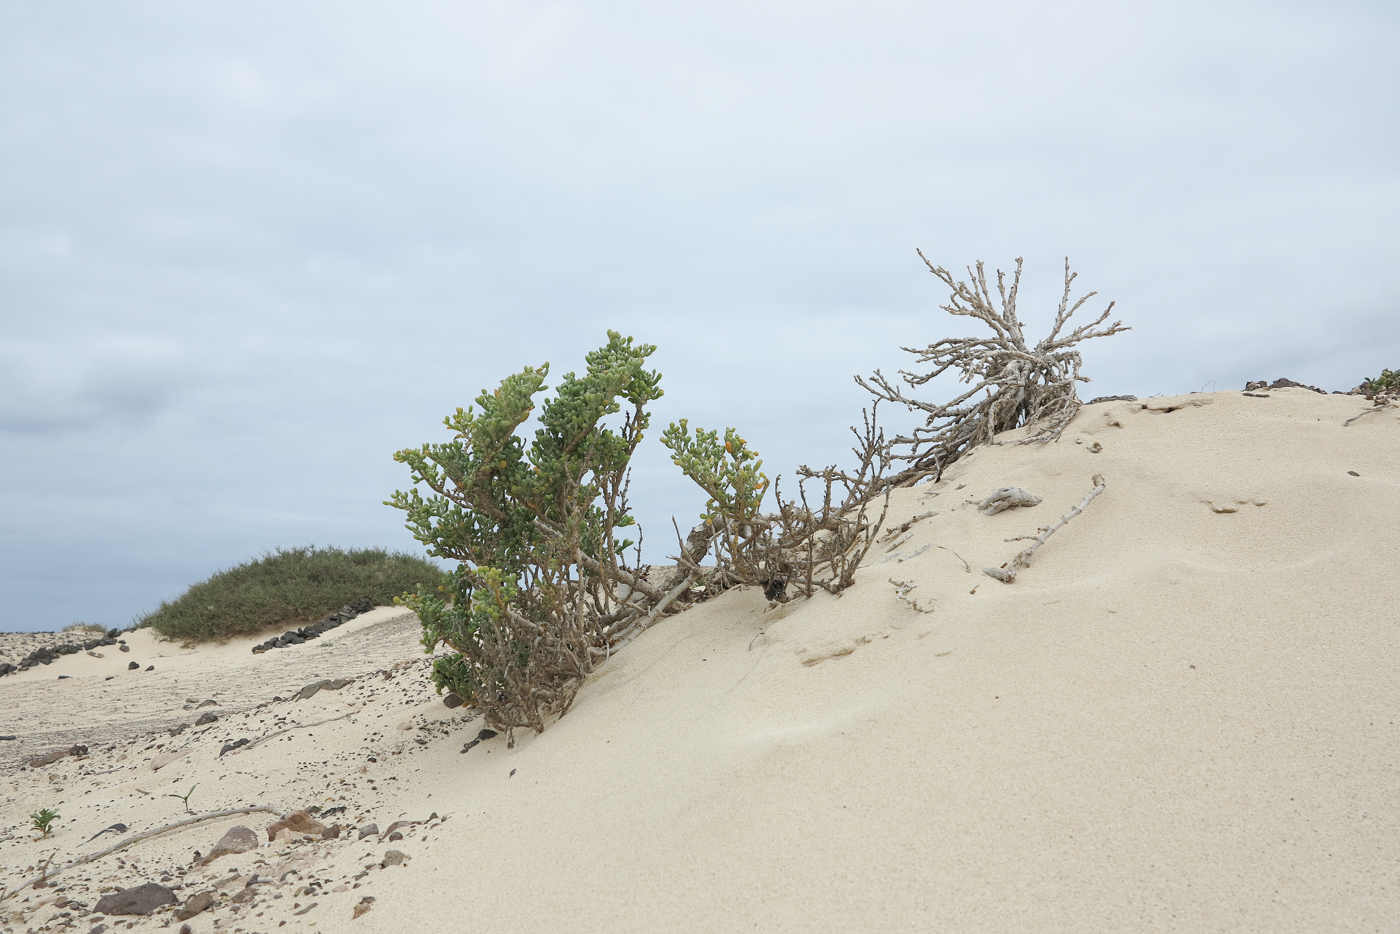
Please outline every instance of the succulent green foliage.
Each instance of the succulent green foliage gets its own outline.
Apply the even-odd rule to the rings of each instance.
[[[721,516],[731,518],[740,523],[752,520],[758,513],[769,484],[768,477],[761,472],[762,462],[733,428],[726,428],[724,443],[719,442],[718,431],[705,431],[697,426],[692,437],[688,432],[688,420],[682,419],[678,424],[672,423],[662,437],[662,443],[672,451],[672,461],[709,496],[703,519],[711,524]]]
[[[402,599],[422,620],[426,649],[445,643],[458,653],[434,663],[435,684],[481,706],[498,725],[541,728],[548,713],[567,708],[578,681],[588,668],[588,634],[581,629],[578,603],[591,578],[607,574],[630,541],[617,539],[616,530],[635,524],[626,507],[626,468],[650,421],[645,406],[662,395],[659,374],[644,367],[655,348],[609,330],[607,345],[587,355],[584,375],[565,374],[552,397],[539,405],[539,427],[527,448],[520,429],[535,411],[550,366],[527,367],[443,421],[453,439],[397,452],[394,459],[409,466],[414,483],[428,489],[395,492],[387,504],[405,511],[407,526],[431,555],[461,562],[437,592],[423,586]],[[604,424],[628,405],[620,426]]]
[[[188,792],[183,795],[175,793],[168,794],[165,796],[176,798],[182,801],[185,807],[187,813],[193,813],[189,806],[189,799],[193,794],[197,787],[197,783],[192,786]]]
[[[53,821],[62,817],[57,811],[49,808],[45,808],[30,815],[33,828],[41,831],[43,836],[47,837],[51,833]]]
[[[1400,393],[1400,371],[1384,369],[1379,377],[1373,379],[1368,377],[1364,379],[1359,388],[1364,393],[1384,394],[1395,393]]]

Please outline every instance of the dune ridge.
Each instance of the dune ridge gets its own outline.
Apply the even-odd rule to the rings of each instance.
[[[143,843],[59,878],[59,892],[83,906],[66,920],[48,888],[0,902],[0,931],[91,921],[99,889],[167,879],[181,902],[211,890],[211,908],[187,920],[193,930],[534,931],[1168,930],[1313,931],[1389,930],[1400,913],[1400,814],[1394,806],[1400,746],[1394,582],[1400,575],[1400,409],[1344,424],[1364,408],[1357,399],[1286,388],[1250,396],[1229,392],[1086,405],[1055,445],[985,445],[952,466],[941,481],[893,493],[887,537],[843,595],[771,607],[754,589],[733,590],[649,629],[594,674],[567,716],[508,750],[466,708],[448,709],[425,683],[426,658],[399,634],[401,660],[304,701],[224,694],[228,715],[202,732],[89,745],[88,757],[7,770],[0,855],[11,888],[42,855],[90,852],[108,843],[82,841],[117,819],[140,829],[177,816],[181,803],[159,796],[200,783],[200,807],[342,808],[343,836],[267,840],[264,823],[229,817]],[[1105,489],[1037,552],[1013,584],[985,576],[1085,498],[1098,474]],[[260,848],[197,868],[192,857],[240,821],[261,834]],[[248,660],[212,652],[195,669],[256,671],[274,657],[316,658],[302,646]],[[976,505],[1003,486],[1022,487],[1042,502],[984,516]],[[24,815],[55,802],[65,818],[52,839],[34,843]],[[350,827],[429,818],[394,841]],[[54,701],[94,674],[33,684]],[[220,756],[229,742],[323,721]],[[12,708],[32,685],[0,683],[0,703]],[[134,920],[138,929],[168,920],[169,908]],[[188,750],[154,772],[155,755]]]

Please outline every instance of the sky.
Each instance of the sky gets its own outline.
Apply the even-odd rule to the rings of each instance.
[[[866,397],[851,376],[911,365],[906,348],[977,331],[938,309],[948,296],[914,251],[947,268],[1026,266],[1019,310],[1032,336],[1049,329],[1068,256],[1095,314],[1109,302],[1131,332],[1084,345],[1085,397],[1242,388],[1246,380],[1286,377],[1338,391],[1400,364],[1400,7],[1362,2],[726,2],[198,2],[73,4],[0,4],[0,630],[54,629],[79,620],[123,627],[212,574],[282,546],[377,546],[423,554],[385,498],[411,481],[393,451],[449,438],[440,420],[527,363],[574,371],[612,328],[654,345],[664,393],[634,464],[633,499],[651,560],[661,560],[704,503],[656,439],[669,421],[740,429],[773,475],[843,461]],[[929,399],[951,397],[955,382],[926,387]]]

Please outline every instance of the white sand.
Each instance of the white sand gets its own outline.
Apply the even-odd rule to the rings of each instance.
[[[296,866],[326,883],[309,897],[297,876],[247,908],[219,907],[190,921],[194,931],[346,930],[373,931],[1022,931],[1391,931],[1400,917],[1400,682],[1395,584],[1400,568],[1400,412],[1391,409],[1342,428],[1366,403],[1291,389],[1252,399],[1231,392],[1087,407],[1058,445],[984,447],[954,466],[941,484],[896,493],[888,524],[936,509],[890,552],[876,548],[851,591],[767,612],[760,594],[733,591],[654,627],[598,672],[566,718],[508,751],[499,737],[459,754],[480,723],[440,706],[422,686],[422,661],[390,680],[361,680],[334,697],[266,708],[202,737],[181,735],[193,753],[167,769],[83,778],[74,759],[13,775],[0,827],[20,828],[28,811],[60,798],[66,823],[50,842],[34,843],[17,829],[0,846],[0,863],[99,848],[80,841],[125,813],[141,829],[178,816],[181,804],[130,790],[143,781],[215,790],[199,809],[252,800],[287,808],[344,803],[356,819],[448,816],[400,842],[282,844],[224,861],[237,868]],[[141,870],[95,863],[115,885],[136,885],[164,867],[186,869],[182,899],[199,890],[188,862],[237,819],[130,848]],[[1081,501],[1097,472],[1107,490],[1042,548],[1014,585],[979,573],[1012,557],[1033,533]],[[273,714],[307,722],[355,710],[354,716],[217,759],[223,736],[267,734]],[[1004,485],[1024,486],[1044,503],[987,518],[969,504]],[[31,897],[15,931],[38,925],[58,910],[34,907],[43,891],[0,904],[0,913]],[[406,868],[364,870],[392,845],[410,856]],[[920,615],[896,599],[890,577],[917,584],[910,596],[932,612]],[[367,894],[377,899],[359,920],[351,910]]]

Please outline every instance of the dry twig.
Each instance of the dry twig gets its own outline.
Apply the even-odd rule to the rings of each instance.
[[[1094,487],[1077,506],[1050,526],[1040,529],[1040,533],[1032,543],[1010,561],[999,568],[986,568],[983,573],[1008,584],[1015,581],[1019,570],[1028,567],[1029,560],[1052,534],[1082,512],[1092,500],[1105,489],[1105,481],[1101,475],[1095,475],[1092,479]]]

